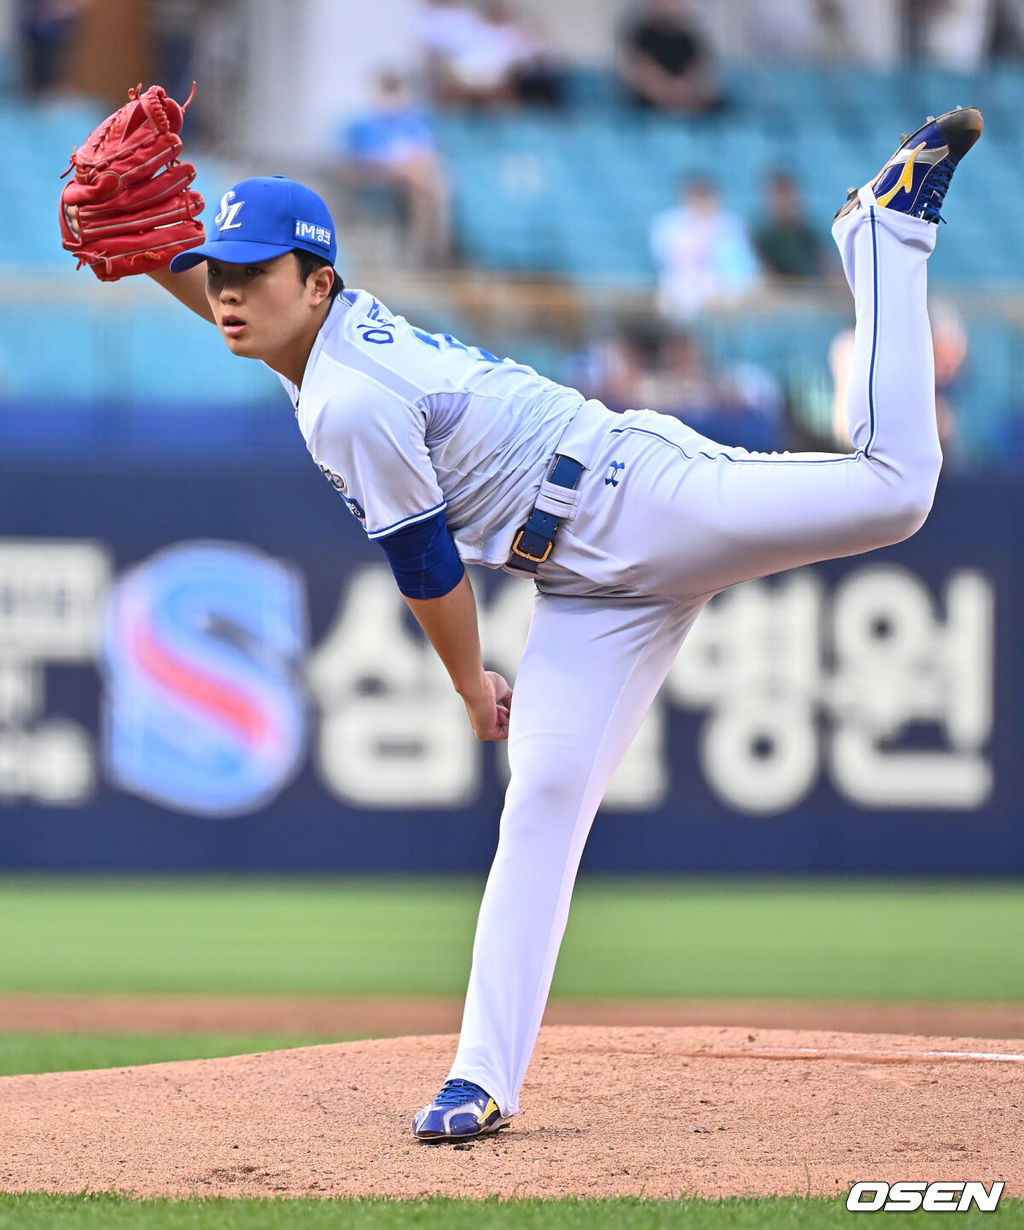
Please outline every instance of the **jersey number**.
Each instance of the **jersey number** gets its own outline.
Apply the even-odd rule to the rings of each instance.
[[[431,334],[417,327],[410,327],[413,335],[421,342],[439,351],[455,350],[463,352],[480,362],[498,365],[502,361],[494,354],[482,348],[468,346],[449,334]],[[381,318],[373,324],[361,324],[357,326],[364,341],[377,345],[386,345],[394,342],[395,323]]]
[[[502,362],[497,356],[480,347],[470,347],[448,334],[431,334],[417,327],[412,327],[411,332],[422,342],[440,351],[453,349],[464,352],[481,361],[496,364]]]

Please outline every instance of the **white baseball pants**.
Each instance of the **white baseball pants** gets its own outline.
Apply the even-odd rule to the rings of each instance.
[[[833,231],[856,303],[856,337],[847,412],[856,454],[757,454],[711,442],[670,417],[643,410],[616,415],[590,402],[569,430],[588,452],[576,516],[561,526],[552,559],[538,574],[536,607],[514,691],[508,744],[511,770],[497,849],[480,910],[460,1041],[450,1075],[474,1081],[490,1093],[505,1114],[514,1114],[540,1026],[581,855],[600,800],[693,622],[710,596],[733,584],[832,557],[856,554],[900,541],[918,530],[930,508],[941,463],[935,413],[932,344],[926,305],[926,262],[935,242],[936,226],[870,205],[837,222]]]

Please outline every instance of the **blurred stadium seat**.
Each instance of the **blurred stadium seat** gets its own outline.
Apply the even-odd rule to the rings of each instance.
[[[1024,93],[1024,68],[996,65],[983,77],[970,77],[926,67],[888,75],[867,70],[796,66],[767,69],[733,66],[722,73],[729,106],[720,114],[703,119],[679,120],[635,112],[621,101],[613,73],[596,69],[575,70],[569,77],[570,106],[563,112],[523,112],[494,116],[451,113],[438,116],[438,130],[453,181],[462,252],[467,261],[484,266],[583,277],[628,273],[640,279],[651,277],[645,237],[652,213],[671,203],[679,177],[699,171],[718,177],[731,207],[749,216],[756,211],[763,173],[780,165],[793,172],[824,229],[848,184],[862,179],[909,125],[958,101],[978,103],[987,113],[986,140],[972,156],[972,170],[949,207],[959,226],[944,237],[945,278],[1022,278],[1024,267],[1020,251],[1010,267],[1002,255],[988,269],[975,267],[980,252],[970,228],[958,224],[984,200],[987,227],[1008,219],[1014,203],[1009,188],[1022,141],[1014,110]],[[10,204],[14,224],[0,233],[0,265],[49,265],[67,260],[53,241],[52,220],[37,204],[54,196],[53,175],[76,143],[103,115],[93,103],[69,102],[36,106],[9,98],[0,100],[0,137],[24,189]],[[592,237],[613,236],[584,258],[577,223]]]
[[[437,116],[438,137],[451,177],[459,258],[466,267],[565,280],[590,294],[609,284],[642,293],[654,284],[647,236],[652,216],[676,201],[681,179],[698,172],[717,179],[728,207],[751,221],[757,217],[767,172],[784,168],[797,179],[811,217],[825,233],[847,187],[864,180],[910,126],[956,103],[976,103],[986,112],[986,133],[947,208],[949,219],[931,267],[932,285],[951,294],[989,288],[1013,291],[1024,282],[1024,233],[1016,224],[1016,175],[1024,142],[1017,119],[1018,98],[1024,97],[1024,68],[998,63],[974,78],[923,66],[890,74],[859,68],[725,65],[721,74],[728,106],[707,118],[684,120],[637,112],[624,102],[613,72],[592,67],[571,70],[565,109],[483,114],[451,112]],[[64,302],[55,282],[56,303],[28,313],[17,288],[0,298],[0,395],[10,401],[42,396],[73,401],[130,397],[147,406],[154,391],[175,387],[183,397],[258,408],[275,395],[274,381],[254,365],[238,365],[227,354],[197,343],[203,326],[175,313],[121,311],[109,297],[94,309]],[[0,277],[7,284],[70,268],[55,234],[56,176],[76,142],[102,118],[103,104],[80,101],[32,103],[0,95],[0,136],[19,189],[8,202],[8,223],[0,233]],[[1005,437],[1000,417],[1016,415],[1011,379],[1019,326],[987,317],[972,329],[970,369],[961,391],[968,454],[982,458]],[[757,360],[783,378],[794,364],[823,366],[832,321],[775,313],[707,323],[703,330],[719,361]],[[562,377],[574,339],[525,334],[501,344]],[[197,187],[212,201],[232,173],[201,157]],[[56,330],[61,337],[62,363],[46,362]]]
[[[728,205],[749,218],[756,213],[764,172],[782,166],[797,177],[810,208],[825,230],[847,187],[862,182],[906,128],[957,103],[977,103],[988,113],[986,140],[972,156],[972,171],[948,208],[958,225],[943,237],[944,260],[936,275],[951,280],[1019,280],[1024,274],[1024,253],[1008,266],[1004,253],[977,243],[976,227],[959,225],[983,200],[987,230],[1009,221],[1014,199],[1005,189],[1015,169],[1005,153],[1020,150],[1019,124],[1009,122],[1014,101],[1024,95],[1024,69],[1002,65],[981,79],[924,67],[895,74],[814,66],[752,69],[743,65],[723,74],[729,105],[719,116],[687,120],[633,112],[620,101],[613,76],[592,70],[572,74],[569,95],[576,105],[565,113],[493,117],[442,115],[437,124],[454,183],[457,218],[465,259],[489,268],[528,269],[580,278],[625,274],[648,280],[652,274],[645,238],[652,214],[671,203],[679,178],[698,171],[718,177]],[[583,235],[595,242],[587,257]]]

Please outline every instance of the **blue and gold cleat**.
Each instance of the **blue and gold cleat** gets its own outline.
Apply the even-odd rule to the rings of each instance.
[[[494,1133],[507,1126],[511,1119],[503,1117],[494,1099],[478,1085],[461,1079],[447,1080],[435,1098],[413,1118],[413,1134],[417,1140],[432,1142],[466,1139]]]
[[[846,202],[836,214],[836,220],[860,207],[863,193],[868,202],[934,223],[941,220],[940,210],[954,170],[983,132],[983,116],[977,107],[959,107],[936,118],[932,117],[926,124],[908,137],[902,138],[900,146],[875,178],[862,189],[851,188]]]

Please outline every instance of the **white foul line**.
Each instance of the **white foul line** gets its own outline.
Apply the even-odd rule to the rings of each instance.
[[[930,1051],[923,1053],[928,1057],[959,1058],[968,1058],[974,1060],[985,1060],[1009,1062],[1024,1062],[1024,1054],[1007,1053]]]
[[[678,1057],[697,1060],[813,1060],[874,1063],[924,1063],[930,1061],[940,1061],[1024,1063],[1024,1053],[939,1051],[886,1051],[788,1047],[779,1048],[755,1047],[748,1049],[722,1049],[710,1047],[694,1050],[660,1052]],[[602,1049],[615,1054],[649,1055],[656,1052],[634,1050],[628,1047],[615,1046]]]
[[[1014,1062],[1024,1063],[1024,1053],[929,1051],[922,1052],[835,1050],[824,1048],[781,1048],[773,1053],[780,1056],[789,1055],[801,1055],[866,1059],[896,1059],[915,1060],[935,1058],[946,1059],[960,1059],[974,1061]],[[745,1054],[750,1057],[773,1054],[768,1048],[759,1048],[753,1052],[736,1052],[737,1056]]]

